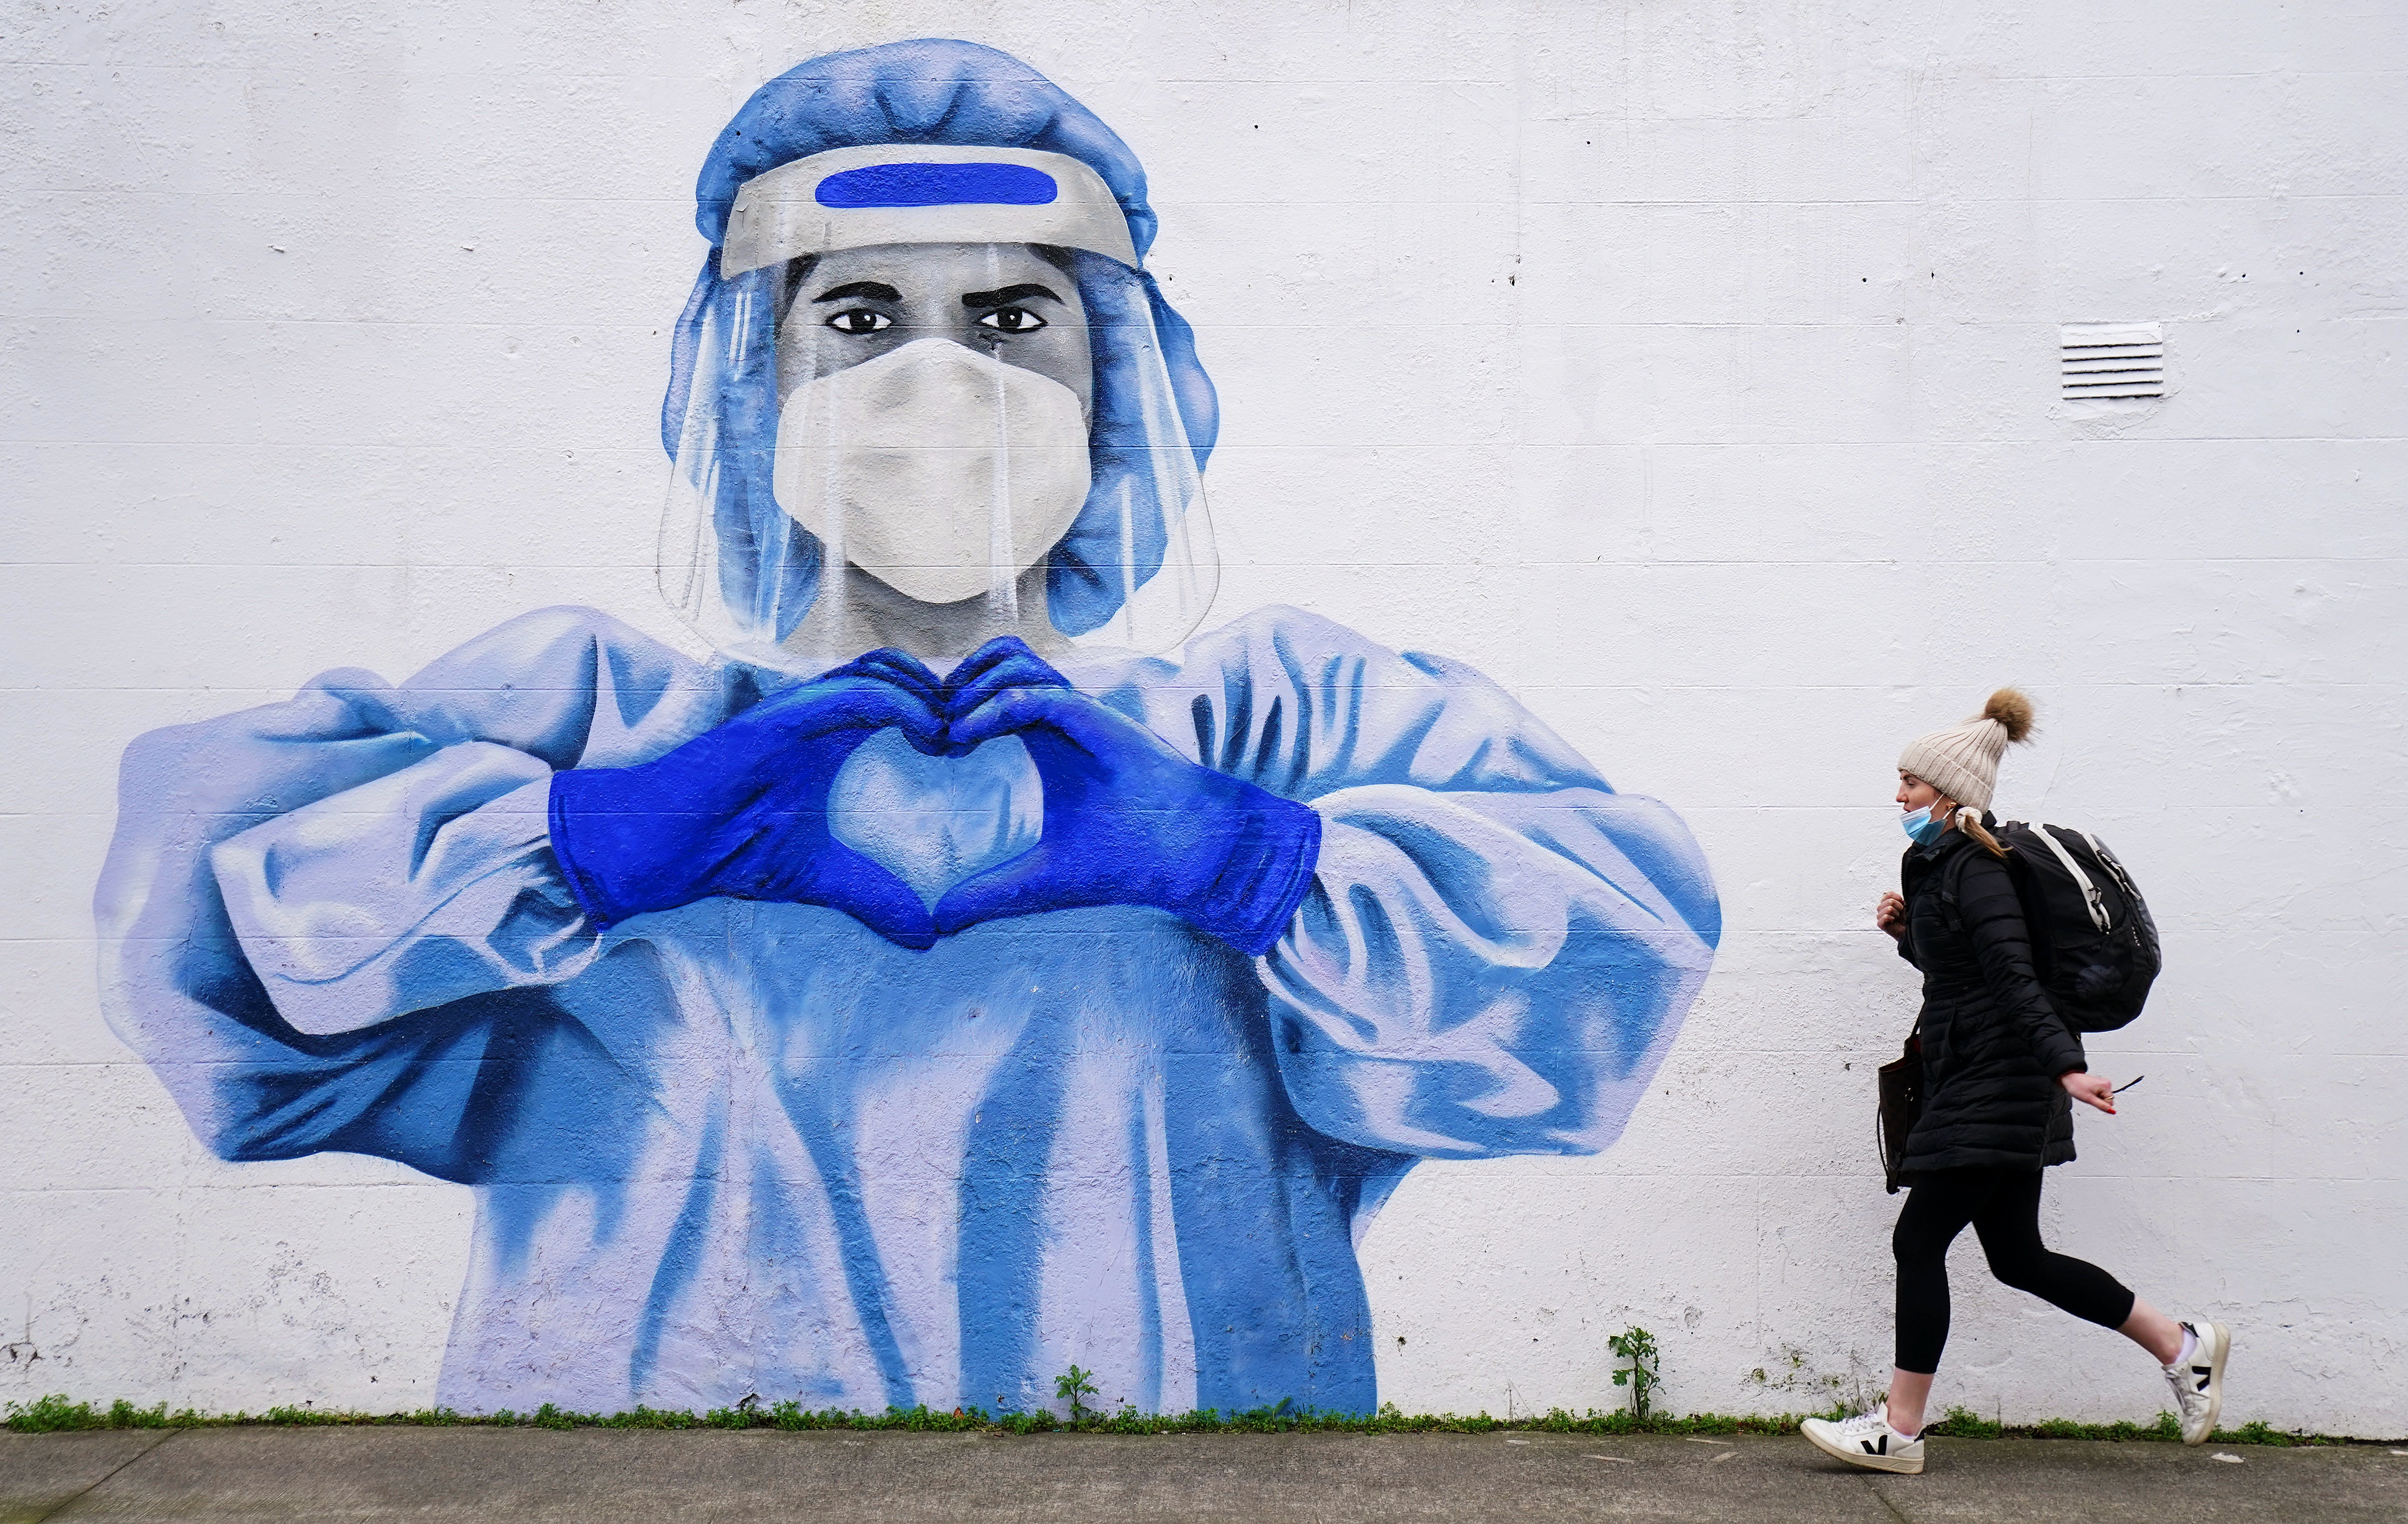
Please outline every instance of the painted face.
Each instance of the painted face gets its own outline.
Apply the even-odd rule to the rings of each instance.
[[[1051,378],[1078,397],[1082,415],[1092,418],[1094,379],[1085,310],[1074,279],[1026,244],[879,245],[832,251],[814,260],[791,285],[777,343],[781,404],[796,387],[896,350],[916,340],[940,338]]]
[[[831,552],[920,605],[951,605],[984,595],[1012,607],[1017,578],[1039,563],[1074,520],[1091,491],[1092,372],[1084,311],[1075,281],[1026,245],[892,245],[832,252],[791,275],[779,343],[780,415],[772,488],[779,505]]]

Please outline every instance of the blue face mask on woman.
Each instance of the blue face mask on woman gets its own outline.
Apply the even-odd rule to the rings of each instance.
[[[1930,806],[1927,805],[1906,813],[1901,818],[1901,826],[1907,835],[1917,845],[1929,845],[1950,829],[1946,819],[1934,819]]]

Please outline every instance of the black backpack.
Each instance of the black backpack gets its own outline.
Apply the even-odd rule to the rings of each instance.
[[[1996,827],[1993,833],[2009,849],[2008,865],[2025,915],[2038,976],[2053,1005],[2077,1033],[2100,1033],[2121,1029],[2137,1018],[2163,964],[2158,936],[2147,905],[2120,862],[2098,838],[2071,828],[2009,821]]]

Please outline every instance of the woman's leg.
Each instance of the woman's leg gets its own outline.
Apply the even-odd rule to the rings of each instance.
[[[1995,1198],[1990,1210],[1998,1215],[1995,1228],[2015,1269],[2014,1277],[2000,1268],[2000,1254],[1992,1248],[1991,1218],[1977,1216],[1974,1223],[1994,1272],[2003,1283],[2029,1291],[2079,1317],[2113,1328],[2149,1352],[2160,1366],[2172,1365],[2181,1355],[2185,1337],[2181,1324],[2120,1285],[2111,1275],[2086,1261],[2045,1249],[2040,1235],[2036,1216],[2043,1184],[2041,1172],[2035,1172]],[[2120,1319],[2113,1317],[2119,1305],[2127,1309]]]
[[[1893,1374],[1885,1403],[1888,1424],[1899,1432],[1912,1436],[1919,1436],[1936,1373],[1916,1373],[1897,1367]]]
[[[2116,1330],[2149,1352],[2161,1367],[2172,1365],[2180,1359],[2184,1345],[2184,1332],[2181,1323],[2135,1296],[2130,1315]]]
[[[2140,1300],[2106,1272],[2087,1262],[2046,1249],[2036,1220],[2042,1186],[2042,1171],[2033,1171],[2008,1178],[1971,1220],[1994,1275],[2004,1284],[2032,1293],[2078,1317],[2119,1332],[2151,1352],[2161,1366],[2174,1362],[2184,1344],[2180,1325]]]
[[[1946,1341],[1951,1312],[1945,1263],[1949,1245],[1983,1206],[1998,1183],[1994,1171],[1956,1170],[1924,1174],[1912,1187],[1893,1232],[1893,1251],[1897,1261],[1896,1363],[1887,1403],[1890,1426],[1904,1434],[1919,1434],[1932,1380]]]

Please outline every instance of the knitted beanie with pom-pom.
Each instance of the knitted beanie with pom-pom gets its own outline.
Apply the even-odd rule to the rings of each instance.
[[[1991,694],[1982,713],[1958,725],[1922,735],[1906,747],[1898,762],[1898,769],[1932,786],[1952,801],[1985,812],[1993,797],[1999,767],[2006,746],[2024,741],[2032,728],[2033,707],[2029,699],[2014,689],[2003,688]]]

